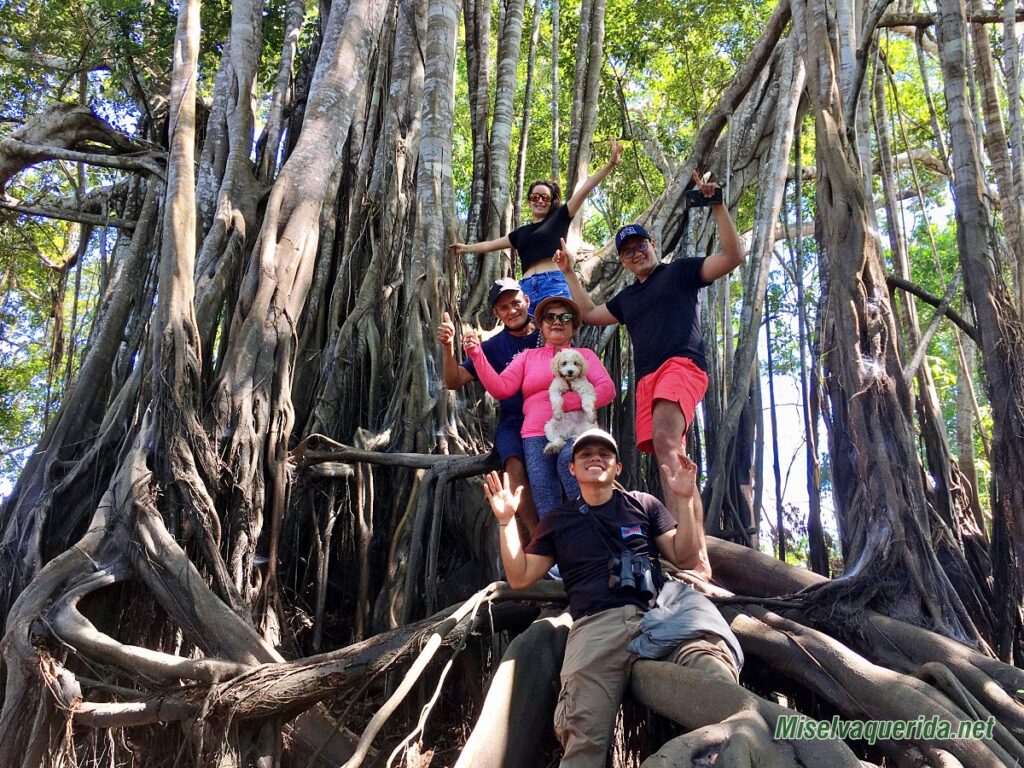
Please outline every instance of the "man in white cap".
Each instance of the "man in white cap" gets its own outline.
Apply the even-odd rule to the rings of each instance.
[[[667,507],[650,494],[620,490],[615,481],[622,469],[616,441],[609,433],[593,427],[576,438],[569,469],[580,485],[580,497],[552,510],[541,520],[529,545],[524,550],[514,521],[523,489],[492,471],[483,485],[498,523],[502,557],[508,583],[517,590],[530,586],[557,563],[568,596],[573,625],[569,633],[561,674],[561,691],[555,715],[555,729],[564,750],[560,768],[601,768],[605,763],[617,711],[636,656],[626,647],[641,634],[641,621],[656,596],[661,578],[656,558],[659,553],[680,568],[710,577],[705,537],[695,500],[696,465],[678,450],[672,468],[663,464]],[[738,682],[739,648],[727,641],[728,627],[705,610],[686,639],[671,655],[672,660],[729,682]]]
[[[496,371],[502,372],[521,351],[539,346],[539,332],[530,313],[530,300],[517,281],[509,277],[501,277],[492,284],[488,296],[493,314],[503,325],[503,329],[482,343],[482,350]],[[525,487],[519,518],[528,534],[532,534],[538,518],[528,484],[521,430],[523,422],[522,395],[518,393],[499,402],[499,416],[495,431],[494,445],[502,465],[514,484]],[[443,350],[443,378],[446,387],[454,391],[477,379],[474,362],[468,358],[460,365],[456,359],[454,349],[455,327],[448,312],[444,312],[436,337]]]

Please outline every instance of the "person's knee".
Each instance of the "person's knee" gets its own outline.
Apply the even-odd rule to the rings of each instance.
[[[512,456],[506,460],[504,467],[509,476],[512,487],[521,486],[523,490],[517,514],[517,518],[521,524],[520,529],[521,538],[525,533],[524,544],[532,538],[539,520],[525,464],[520,458]]]
[[[698,668],[698,671],[709,677],[733,684],[738,684],[738,674],[733,667],[718,659],[714,659]]]
[[[735,658],[725,642],[719,638],[710,636],[704,638],[687,641],[681,644],[669,658],[673,662],[699,672],[709,677],[731,683],[739,683],[739,668]]]
[[[527,486],[528,480],[525,464],[519,457],[511,456],[505,462],[504,467],[514,485],[520,485]]]

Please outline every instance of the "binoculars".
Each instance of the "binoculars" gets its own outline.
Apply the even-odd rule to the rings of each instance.
[[[653,568],[649,558],[642,555],[637,555],[629,551],[624,551],[620,556],[612,557],[609,561],[610,574],[609,579],[609,588],[632,592],[642,597],[653,598],[656,594],[653,576]]]

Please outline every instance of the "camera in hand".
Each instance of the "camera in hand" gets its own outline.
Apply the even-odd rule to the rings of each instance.
[[[691,189],[686,192],[686,196],[688,207],[706,207],[715,204],[719,204],[723,202],[723,196],[722,187],[715,188],[714,194],[710,197],[705,196],[699,188]]]
[[[650,559],[643,555],[638,555],[625,550],[620,556],[612,557],[609,561],[610,574],[609,579],[609,588],[632,592],[649,599],[654,597],[656,593],[653,575],[653,569]]]

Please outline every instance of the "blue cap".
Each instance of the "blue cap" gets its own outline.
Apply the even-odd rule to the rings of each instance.
[[[490,288],[488,295],[490,306],[493,308],[501,294],[508,291],[522,292],[521,284],[511,277],[503,277],[496,280]]]
[[[621,252],[622,243],[626,240],[632,237],[640,237],[649,240],[653,239],[643,227],[637,224],[629,224],[619,230],[615,237],[616,251]]]

